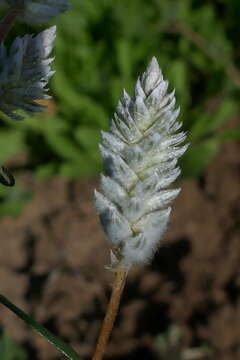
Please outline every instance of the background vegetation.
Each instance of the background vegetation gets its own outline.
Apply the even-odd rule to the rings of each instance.
[[[181,107],[181,119],[189,135],[191,146],[182,161],[183,176],[199,176],[218,153],[223,141],[240,139],[240,127],[238,118],[240,99],[240,75],[239,70],[240,48],[239,32],[240,4],[238,0],[204,0],[200,2],[196,0],[99,0],[94,2],[83,0],[72,0],[72,10],[57,19],[58,30],[55,51],[56,59],[54,65],[56,73],[51,82],[51,91],[53,98],[46,113],[40,117],[28,118],[22,122],[0,122],[0,164],[10,164],[13,172],[30,170],[36,179],[46,179],[52,176],[60,175],[73,179],[95,176],[101,171],[101,161],[98,149],[100,129],[107,129],[109,119],[115,108],[123,87],[131,93],[138,74],[142,72],[153,55],[157,57],[164,74],[176,91],[177,100]],[[0,215],[17,214],[30,196],[17,185],[14,190],[0,187]],[[25,360],[25,354],[12,346],[11,341],[3,335],[0,341],[0,358],[6,360]],[[41,30],[18,23],[7,40],[9,43],[16,36]],[[234,126],[229,126],[230,119],[235,119]]]

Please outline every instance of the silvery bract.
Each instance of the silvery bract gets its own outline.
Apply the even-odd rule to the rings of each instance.
[[[15,39],[8,54],[4,45],[0,43],[0,110],[13,119],[20,121],[23,117],[15,113],[16,110],[20,109],[29,113],[42,112],[43,106],[34,101],[37,100],[51,98],[45,94],[48,89],[44,88],[48,84],[49,77],[55,72],[51,71],[50,64],[54,59],[49,57],[53,47],[53,42],[55,38],[56,28],[57,27],[53,26],[34,37],[33,35],[26,35],[21,38],[19,37]]]
[[[5,0],[6,3],[12,6],[22,7],[22,19],[31,24],[42,24],[50,21],[54,17],[63,12],[67,11],[70,7],[69,0]]]
[[[180,110],[175,108],[175,99],[174,92],[167,93],[168,82],[163,80],[162,74],[156,59],[153,58],[146,71],[136,83],[135,94],[132,99],[124,90],[123,96],[117,107],[116,113],[110,123],[110,133],[102,132],[102,142],[100,148],[104,164],[104,174],[101,178],[101,192],[95,192],[96,206],[105,232],[108,239],[113,245],[112,267],[122,264],[129,266],[135,263],[146,263],[152,258],[165,231],[169,220],[171,210],[170,205],[179,193],[180,189],[167,189],[180,173],[180,169],[176,166],[178,158],[186,151],[188,145],[181,145],[186,137],[184,132],[178,132],[181,126],[176,120]]]

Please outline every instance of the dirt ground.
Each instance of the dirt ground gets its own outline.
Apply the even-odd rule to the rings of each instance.
[[[240,144],[226,144],[217,159],[199,180],[187,180],[182,183],[182,192],[174,206],[172,220],[169,230],[152,264],[146,267],[136,267],[130,274],[122,301],[121,308],[105,359],[144,359],[148,360],[160,359],[157,349],[155,339],[157,335],[165,333],[171,324],[177,324],[182,330],[184,337],[183,344],[184,348],[208,344],[214,352],[211,359],[232,360],[240,359],[240,157]],[[1,244],[0,259],[0,291],[11,300],[68,342],[86,359],[90,359],[110,293],[112,274],[103,267],[109,262],[109,251],[108,244],[105,240],[93,204],[93,188],[97,186],[97,180],[81,181],[74,183],[56,177],[49,182],[39,183],[28,181],[27,186],[33,189],[34,197],[17,219],[5,218],[0,221]],[[30,360],[53,360],[62,358],[53,347],[37,336],[10,312],[1,307],[0,322],[15,341],[23,344],[28,351]]]

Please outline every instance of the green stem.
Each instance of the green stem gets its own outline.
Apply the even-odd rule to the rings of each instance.
[[[56,336],[49,331],[43,326],[38,323],[29,316],[24,312],[12,303],[6,298],[4,296],[0,295],[0,303],[1,303],[13,312],[32,328],[32,329],[54,346],[69,359],[72,360],[80,360],[80,356],[75,352],[76,351],[66,344]]]

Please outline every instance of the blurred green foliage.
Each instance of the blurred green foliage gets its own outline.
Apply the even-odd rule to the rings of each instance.
[[[0,187],[0,217],[5,216],[17,217],[22,211],[27,202],[32,198],[32,196],[31,192],[26,190],[27,189],[22,188],[18,181],[17,180],[17,184],[13,187],[6,187],[2,185]]]
[[[24,349],[20,346],[14,343],[8,336],[3,333],[1,333],[0,338],[0,359],[3,360],[27,360],[27,355]]]
[[[113,112],[124,86],[131,94],[137,77],[145,68],[153,54],[157,57],[165,77],[176,90],[177,101],[181,108],[181,118],[188,133],[191,146],[182,160],[183,176],[198,176],[216,155],[223,141],[231,139],[240,139],[240,128],[230,131],[225,123],[239,113],[240,74],[236,66],[240,59],[238,30],[240,13],[240,3],[236,0],[201,1],[191,0],[148,0],[100,0],[93,2],[82,0],[71,0],[73,5],[70,11],[60,16],[57,20],[58,27],[55,54],[55,67],[56,73],[51,82],[51,88],[57,112],[19,122],[5,122],[0,127],[0,141],[1,145],[0,164],[10,160],[19,150],[27,152],[28,159],[27,166],[39,179],[59,174],[73,179],[82,176],[90,176],[98,174],[101,169],[101,162],[98,146],[100,138],[100,129],[107,129],[109,119]],[[13,31],[11,36],[38,31],[19,23]]]
[[[182,328],[172,323],[164,334],[158,335],[155,339],[155,345],[156,349],[159,354],[161,360],[209,360],[213,358],[214,350],[208,346],[206,344],[198,347],[192,347],[186,348],[186,345],[184,343],[184,332]]]

